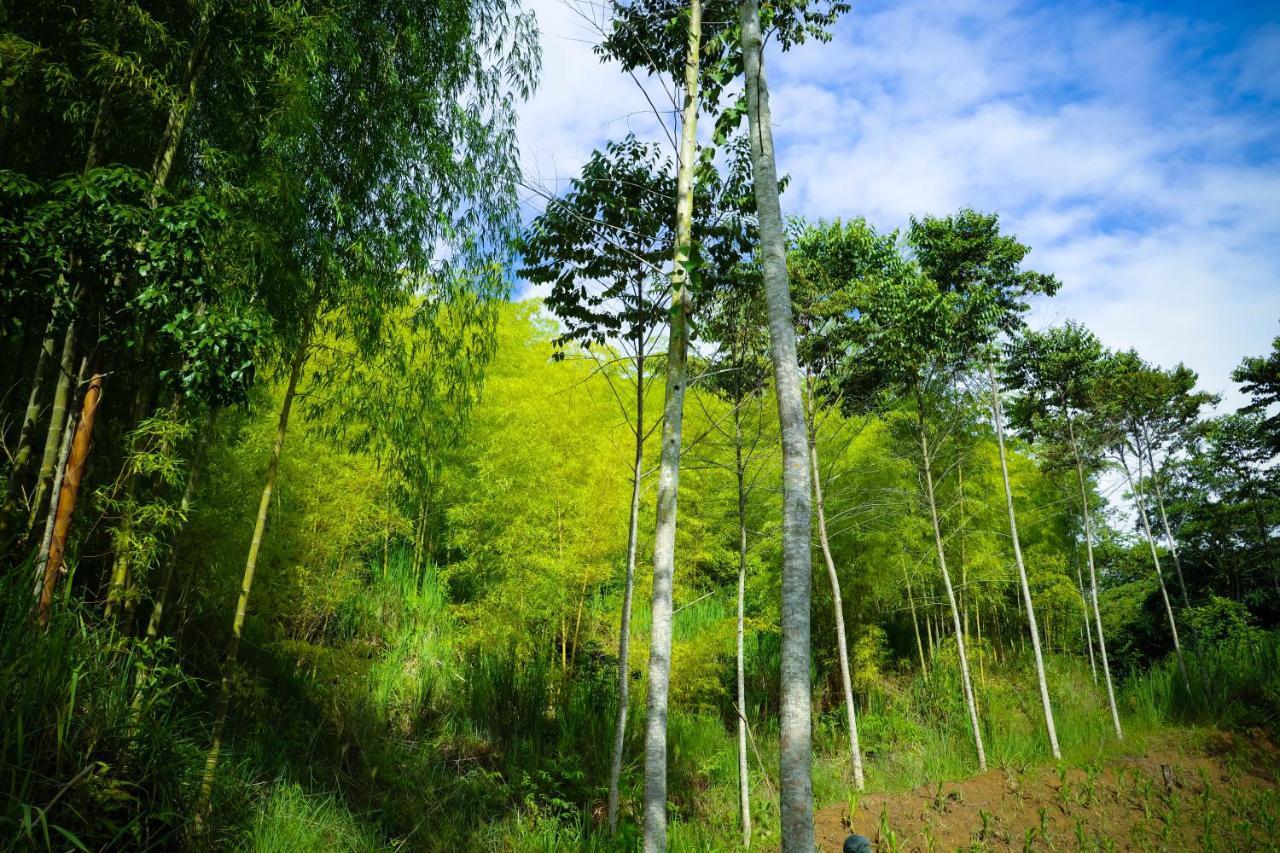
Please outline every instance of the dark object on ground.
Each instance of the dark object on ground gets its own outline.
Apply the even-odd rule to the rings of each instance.
[[[853,834],[846,839],[843,845],[843,853],[873,853],[873,848],[869,840],[864,836]]]

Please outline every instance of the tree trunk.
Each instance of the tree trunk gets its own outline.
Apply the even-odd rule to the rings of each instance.
[[[971,680],[960,615],[946,563],[945,550],[934,489],[931,461],[924,415],[924,405],[917,387],[916,397],[919,434],[921,445],[926,495],[930,513],[939,565],[953,620],[961,673],[963,690],[971,725],[980,771],[986,772],[986,759],[974,693]]]
[[[55,477],[55,468],[58,464],[62,436],[65,425],[74,372],[75,344],[75,323],[72,319],[64,333],[63,341],[49,424],[37,477],[35,491],[30,504],[27,525],[28,532],[35,527],[36,521],[44,506],[46,496],[51,494],[50,487]],[[61,471],[59,467],[58,472],[59,479]]]
[[[197,826],[204,819],[212,789],[213,781],[220,756],[222,734],[229,708],[232,675],[238,658],[238,651],[258,558],[263,538],[271,500],[276,481],[290,414],[307,356],[312,329],[319,307],[313,303],[309,308],[298,347],[292,363],[266,473],[265,480],[233,619],[231,632],[223,662],[211,738],[211,745],[204,772],[196,812]]]
[[[820,468],[816,443],[816,425],[811,413],[809,424],[810,436],[809,446],[810,466],[814,492],[814,508],[816,513],[820,544],[826,567],[832,594],[837,641],[837,649],[850,744],[850,758],[855,787],[859,791],[865,790],[865,782],[857,728],[856,713],[851,682],[847,638],[844,618],[840,583],[831,551],[825,523],[825,510],[820,475]],[[810,407],[814,405],[812,401],[813,387],[810,381]]]
[[[657,499],[651,603],[651,625],[644,772],[644,848],[649,853],[667,850],[666,799],[668,693],[672,644],[673,590],[679,470],[682,448],[683,404],[686,390],[689,307],[688,283],[692,253],[692,226],[694,182],[697,152],[697,122],[700,98],[701,0],[690,0],[687,49],[684,71],[684,97],[677,181],[675,232],[663,426]]]
[[[1036,617],[1021,549],[1007,460],[999,386],[993,365],[988,367],[992,386],[992,408],[996,431],[1003,484],[1006,500],[1012,546],[1031,635],[1038,683],[1047,732],[1053,757],[1060,760],[1061,756],[1047,683],[1043,659],[1038,637]]]
[[[63,568],[68,535],[86,464],[96,416],[100,401],[103,376],[95,373],[90,382],[83,399],[82,411],[66,461],[58,495],[55,519],[47,556],[43,568],[43,578],[38,605],[38,619],[42,625],[47,623],[54,589]]]
[[[1176,540],[1169,524],[1166,512],[1162,487],[1159,480],[1159,473],[1156,467],[1147,428],[1144,423],[1144,442],[1151,473],[1151,481],[1154,487],[1157,501],[1157,505],[1166,539],[1174,563],[1176,575],[1185,608],[1190,608],[1189,597],[1181,566]]]
[[[568,646],[569,640],[566,615],[563,602],[560,608],[560,649],[562,676],[567,673],[568,665]],[[557,504],[556,514],[557,520],[557,563],[560,567],[564,565],[563,509]],[[563,686],[563,677],[560,685]]]
[[[589,580],[589,576],[584,566],[579,600],[576,611],[572,643],[572,650],[569,662],[570,669],[576,669],[576,660],[579,647],[582,617]]]
[[[195,101],[197,83],[207,55],[212,13],[208,8],[201,14],[186,65],[180,89],[184,95],[171,106],[152,167],[152,189],[147,199],[153,208],[157,201],[156,197],[159,190],[165,188],[184,131],[185,125]]]
[[[1004,659],[1007,654],[1004,644],[1004,638],[1001,629],[1000,615],[997,602],[993,602],[991,609],[992,631],[994,635],[994,644],[995,658],[997,663],[1003,663]]]
[[[48,563],[49,553],[53,538],[53,532],[57,516],[57,501],[70,452],[77,422],[76,416],[72,414],[66,417],[53,470],[51,497],[47,511],[41,542],[37,550],[35,581],[33,600],[38,603],[44,582],[44,572]],[[82,360],[76,383],[77,388],[83,383],[87,368],[87,358]]]
[[[737,599],[736,649],[736,697],[737,713],[739,802],[743,848],[750,848],[752,834],[752,824],[750,810],[747,744],[748,737],[746,713],[745,668],[745,595],[748,545],[746,519],[747,494],[741,420],[741,400],[737,400],[734,410],[735,434],[735,463],[738,502],[739,564]]]
[[[1191,686],[1180,643],[1175,619],[1158,556],[1157,550],[1146,510],[1143,496],[1131,473],[1123,450],[1121,450],[1121,459],[1128,482],[1135,495],[1135,499],[1146,540],[1147,540],[1158,580],[1163,602],[1169,622],[1175,653],[1185,685],[1190,692]]]
[[[978,654],[979,681],[985,691],[987,683],[985,676],[985,647],[983,643],[982,621],[981,614],[982,610],[980,602],[974,609]]]
[[[102,158],[102,145],[111,111],[114,82],[108,81],[103,87],[101,91],[89,142],[84,170],[86,172],[96,167]]]
[[[35,433],[43,406],[41,400],[49,365],[54,361],[56,342],[54,320],[51,319],[41,343],[32,377],[32,383],[17,443],[12,458],[3,507],[0,511],[0,543],[7,539],[18,511],[19,496],[31,458]],[[54,312],[58,308],[55,301]]]
[[[121,524],[123,535],[119,541],[123,542],[122,547],[117,548],[112,564],[108,588],[105,614],[109,622],[115,623],[126,600],[126,591],[130,575],[130,559],[128,539],[132,524],[132,513],[127,509]],[[134,498],[135,490],[135,478],[131,474],[126,475],[125,494],[126,507]]]
[[[131,633],[132,615],[136,601],[128,592],[137,585],[134,583],[136,572],[132,566],[133,556],[128,542],[134,522],[134,506],[137,489],[137,476],[134,470],[133,457],[142,448],[133,440],[128,446],[122,474],[123,478],[124,502],[123,514],[119,524],[123,536],[117,538],[117,545],[113,559],[105,611],[108,621],[115,622],[123,610],[125,615],[124,626],[125,633]],[[155,376],[149,365],[145,365],[145,375],[138,385],[131,417],[134,429],[146,416],[153,404],[152,393]]]
[[[623,602],[619,634],[619,658],[618,707],[609,780],[608,809],[608,822],[611,834],[616,834],[620,796],[620,784],[629,701],[630,665],[629,660],[632,607],[637,550],[639,515],[644,453],[644,358],[641,354],[637,359],[635,441]]]
[[[389,568],[389,550],[391,535],[391,528],[392,488],[390,472],[386,473],[385,480],[383,513],[384,515],[382,549],[381,574],[384,579],[388,576]]]
[[[212,437],[217,413],[216,409],[211,411],[201,431],[199,439],[191,460],[179,509],[179,522],[171,534],[167,552],[167,558],[160,586],[157,590],[153,607],[146,630],[147,641],[153,641],[158,637],[169,595],[176,566],[176,546],[177,540],[185,524],[193,502],[199,472],[202,466],[205,454]]]
[[[917,614],[910,581],[910,577],[904,561],[902,565],[913,626],[917,648],[924,680],[927,684],[929,677]]]
[[[1078,587],[1082,603],[1083,621],[1083,639],[1087,649],[1091,670],[1091,674],[1096,687],[1098,683],[1097,669],[1088,610],[1088,600],[1083,583],[1082,572],[1077,560],[1077,573]]]
[[[415,578],[419,578],[425,564],[425,545],[427,518],[427,510],[424,505],[417,513],[417,518],[414,529],[412,564]]]
[[[785,248],[785,233],[780,204],[768,94],[763,65],[763,42],[757,0],[740,0],[739,10],[749,133],[762,259],[782,446],[783,476],[783,504],[781,610],[780,818],[783,853],[811,853],[815,847],[811,769],[812,739],[810,661],[811,535],[811,496],[807,458],[808,449]]]
[[[1025,644],[1026,632],[1020,629],[1018,631],[1018,656],[1021,657],[1025,656]],[[1015,598],[1018,604],[1019,613],[1020,617],[1023,616],[1022,604],[1020,595],[1016,595]],[[1021,621],[1025,623],[1025,616]]]
[[[966,523],[963,460],[959,459],[957,463],[957,493],[959,521],[955,533],[959,555],[961,583],[958,595],[962,617],[963,634],[968,640],[970,629],[970,595],[968,587],[967,570],[967,556],[965,546],[965,527]]]

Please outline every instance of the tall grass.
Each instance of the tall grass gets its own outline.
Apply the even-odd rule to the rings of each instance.
[[[331,794],[313,794],[294,783],[283,780],[271,787],[246,832],[236,843],[237,849],[259,853],[310,853],[314,851],[332,851],[336,853],[355,853],[385,849],[386,842],[371,827],[349,811],[342,802]]]
[[[45,849],[160,848],[174,844],[189,806],[193,771],[201,757],[198,721],[192,713],[193,684],[173,662],[172,649],[166,645],[150,646],[94,624],[92,615],[69,596],[54,608],[49,624],[42,630],[30,617],[31,565],[26,563],[9,570],[0,583],[0,847]]]
[[[237,684],[225,760],[215,787],[214,813],[199,839],[187,835],[191,796],[207,744],[208,694],[177,666],[174,650],[121,637],[68,597],[42,632],[28,619],[28,566],[8,573],[0,589],[0,848],[307,850],[462,849],[624,851],[638,846],[644,688],[634,689],[623,776],[623,823],[616,839],[602,829],[617,687],[607,655],[584,654],[567,673],[560,659],[491,648],[461,652],[460,635],[434,568],[415,568],[407,553],[393,552],[351,599],[340,602],[323,638],[283,640],[254,623]],[[737,834],[732,652],[716,634],[732,618],[731,607],[713,597],[677,613],[676,634],[706,659],[687,664],[714,686],[673,707],[669,718],[671,842],[679,850],[717,850]],[[857,700],[870,789],[894,791],[977,771],[953,650],[944,646],[932,662],[928,680],[916,671],[885,676]],[[1173,723],[1276,727],[1280,705],[1280,635],[1251,632],[1190,654],[1197,688],[1187,692],[1174,662],[1166,661],[1122,685],[1126,731],[1133,736]],[[991,764],[1016,769],[1050,761],[1030,657],[1013,657],[983,666],[975,687]],[[757,845],[777,845],[777,636],[758,632],[747,640],[751,785]],[[1052,656],[1046,661],[1059,734],[1067,763],[1093,764],[1115,747],[1104,696],[1081,659]],[[841,707],[821,705],[815,717],[814,790],[819,806],[853,798]]]
[[[1191,683],[1189,689],[1174,658],[1167,658],[1127,681],[1122,696],[1130,716],[1149,724],[1211,724],[1231,728],[1261,727],[1274,735],[1280,732],[1280,633],[1250,630],[1212,644],[1205,644],[1185,655]]]
[[[529,826],[560,840],[577,825],[586,839],[597,825],[612,738],[616,686],[613,675],[584,656],[575,672],[565,673],[556,658],[519,656],[513,648],[463,651],[434,568],[415,569],[407,554],[392,552],[385,568],[379,565],[358,598],[341,603],[325,644],[288,640],[268,641],[246,656],[246,681],[240,692],[239,723],[227,751],[241,760],[225,773],[225,806],[232,814],[220,830],[238,845],[262,849],[259,841],[270,834],[309,839],[307,827],[282,828],[291,821],[308,823],[345,838],[373,836],[410,849],[471,849],[492,836],[494,825]],[[250,791],[258,817],[249,820],[234,802],[237,788]],[[329,820],[337,812],[349,813],[360,832],[353,835]],[[636,730],[628,754],[639,755]],[[262,809],[273,809],[270,821],[263,824]]]

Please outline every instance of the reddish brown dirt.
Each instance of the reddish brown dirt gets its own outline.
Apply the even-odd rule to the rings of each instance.
[[[861,797],[851,818],[848,803],[821,810],[816,818],[820,851],[839,851],[851,831],[869,837],[880,851],[1053,849],[1080,850],[1280,850],[1280,754],[1261,733],[1242,735],[1215,733],[1192,745],[1190,739],[1149,741],[1141,754],[1121,755],[1096,768],[1059,770],[1042,767],[1022,772],[995,770],[958,782],[933,783],[905,793],[872,793]]]

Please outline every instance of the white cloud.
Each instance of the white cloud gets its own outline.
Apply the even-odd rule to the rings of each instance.
[[[573,177],[592,151],[608,140],[619,139],[631,132],[644,139],[666,139],[642,88],[615,63],[602,64],[591,48],[600,39],[596,27],[602,13],[583,0],[533,0],[529,5],[535,12],[539,22],[543,55],[543,72],[537,93],[520,111],[520,137],[526,174],[531,183],[544,182],[548,187]],[[661,109],[666,97],[656,81],[646,81],[650,99]]]
[[[1280,27],[1272,25],[1234,32],[1223,22],[1201,21],[1114,5],[1038,6],[1014,0],[935,2],[858,3],[830,44],[811,44],[769,58],[780,168],[793,177],[783,209],[809,217],[864,216],[884,229],[904,226],[910,214],[947,213],[965,205],[1000,212],[1006,226],[1034,247],[1033,264],[1064,279],[1063,293],[1035,308],[1037,325],[1074,318],[1092,326],[1111,347],[1135,347],[1148,358],[1167,365],[1182,360],[1201,373],[1203,386],[1239,403],[1228,374],[1243,356],[1264,352],[1280,327],[1280,61]],[[543,176],[570,177],[590,148],[631,129],[655,139],[660,132],[635,84],[613,67],[600,66],[587,45],[565,39],[590,37],[557,0],[539,0],[546,64],[542,93],[524,112],[524,148]]]

